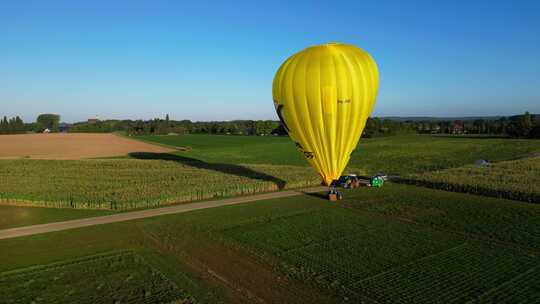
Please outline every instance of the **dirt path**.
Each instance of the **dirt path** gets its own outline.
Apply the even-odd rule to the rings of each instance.
[[[0,230],[0,240],[38,234],[71,229],[91,226],[132,220],[171,214],[187,212],[197,210],[238,204],[262,200],[289,197],[309,193],[325,191],[327,187],[316,187],[304,189],[296,190],[291,190],[276,192],[218,200],[198,202],[145,210],[128,212],[111,215],[81,219],[43,224]]]

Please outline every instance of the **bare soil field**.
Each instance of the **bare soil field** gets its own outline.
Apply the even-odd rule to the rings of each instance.
[[[57,133],[55,134],[38,134],[4,135],[0,135],[0,159],[18,159],[22,158],[37,159],[79,159],[118,156],[125,155],[132,152],[147,152],[160,153],[174,151],[167,148],[138,141],[111,134],[66,133]]]

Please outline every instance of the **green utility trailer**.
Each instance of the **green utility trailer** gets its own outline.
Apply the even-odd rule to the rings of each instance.
[[[378,187],[378,188],[382,187],[384,183],[384,179],[383,178],[379,176],[376,176],[371,179],[370,183],[372,187]]]

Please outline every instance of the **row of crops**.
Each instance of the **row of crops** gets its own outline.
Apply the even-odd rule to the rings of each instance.
[[[257,255],[264,259],[270,253],[286,263],[276,266],[289,275],[314,284],[337,291],[348,297],[358,295],[353,289],[355,283],[364,278],[375,275],[412,260],[421,258],[463,244],[462,239],[432,231],[420,230],[385,222],[368,217],[341,211],[323,210],[317,212],[282,218],[271,222],[247,225],[225,230],[225,235],[245,245]]]
[[[0,203],[9,204],[66,208],[80,208],[121,210],[153,207],[175,203],[272,191],[283,189],[318,185],[320,180],[310,168],[295,166],[263,165],[236,165],[181,162],[173,160],[152,160],[117,159],[113,160],[76,160],[72,161],[38,160],[22,160],[0,161]]]
[[[495,299],[510,301],[520,299],[527,302],[536,297],[533,275],[538,273],[539,256],[536,220],[539,211],[536,205],[522,204],[482,197],[480,202],[469,200],[473,196],[394,184],[380,189],[367,189],[347,191],[345,200],[337,206],[313,197],[291,198],[266,203],[215,209],[191,214],[171,223],[161,222],[146,226],[169,248],[185,249],[186,245],[180,241],[186,235],[192,235],[198,231],[213,231],[204,237],[218,238],[221,244],[244,250],[286,276],[335,293],[352,303],[362,302],[425,303],[439,299],[443,302],[489,301]],[[484,230],[501,232],[484,236]],[[505,232],[510,225],[516,232],[509,234]],[[507,296],[504,290],[512,290],[512,296]],[[415,218],[409,210],[415,210]],[[437,204],[441,200],[448,204]],[[529,224],[520,226],[521,221]],[[433,194],[440,193],[444,198]]]
[[[533,157],[516,160],[500,162],[485,166],[471,165],[438,171],[428,172],[412,175],[402,180],[402,182],[430,187],[449,191],[462,192],[536,203],[540,203],[540,157]]]
[[[461,303],[481,301],[492,297],[489,293],[500,294],[499,286],[522,288],[524,302],[535,301],[534,291],[530,285],[523,288],[522,283],[517,277],[528,274],[538,263],[538,258],[521,253],[518,249],[486,245],[474,242],[466,244],[391,270],[358,282],[351,288],[361,293],[368,295],[372,298],[397,303],[430,303],[436,298],[438,302],[445,303],[455,302]],[[519,298],[513,298],[513,304]]]
[[[34,267],[26,268],[0,274],[0,302],[5,303],[143,303],[169,303],[173,301],[182,302],[186,297],[179,288],[162,274],[145,262],[141,256],[131,252],[101,254],[69,261]]]
[[[510,281],[504,283],[498,288],[485,293],[478,299],[477,303],[533,303],[539,299],[540,295],[538,289],[538,279],[540,276],[540,265],[523,272]]]
[[[507,243],[510,242],[521,246],[540,250],[540,204],[527,204],[484,196],[470,195],[433,189],[423,188],[400,184],[388,184],[380,189],[364,189],[347,193],[340,204],[355,210],[390,218],[399,219],[429,227],[451,231],[455,231],[476,238],[484,238]]]
[[[22,252],[17,258],[3,259],[9,264],[17,259],[25,260],[24,266],[39,263],[43,249],[48,249],[46,261],[56,260],[66,256],[65,248],[74,248],[68,255],[80,256],[104,250],[99,244],[122,240],[120,247],[125,242],[144,246],[144,250],[125,258],[126,265],[116,262],[117,258],[86,258],[87,262],[76,260],[40,267],[0,273],[0,286],[4,287],[6,282],[18,282],[7,291],[16,296],[27,286],[31,289],[22,301],[31,302],[33,296],[52,285],[53,291],[59,294],[57,302],[75,302],[61,299],[71,292],[78,297],[85,294],[83,289],[70,284],[66,290],[56,290],[56,280],[82,281],[93,292],[99,291],[138,296],[133,302],[143,302],[146,296],[160,295],[161,287],[152,289],[146,286],[169,286],[153,268],[157,268],[178,286],[205,302],[203,294],[197,294],[195,290],[208,290],[206,285],[192,279],[190,270],[205,277],[212,274],[271,303],[370,303],[414,303],[439,302],[528,303],[537,301],[540,258],[539,205],[482,197],[395,184],[390,184],[380,189],[366,188],[346,191],[345,197],[339,204],[331,203],[314,195],[305,195],[159,217],[138,222],[136,230],[128,223],[98,226],[43,238],[36,242],[7,241],[4,252]],[[312,291],[335,296],[336,301],[316,301],[295,286],[306,286]],[[273,301],[268,293],[277,294],[283,284],[289,292],[291,301]],[[179,279],[174,273],[185,274],[190,280]],[[125,292],[117,285],[132,283]],[[194,268],[179,267],[179,261],[185,262]],[[153,299],[154,302],[167,302],[166,294],[163,299]],[[278,279],[265,276],[271,270]],[[88,246],[79,246],[90,237]],[[5,298],[0,287],[0,303]],[[44,275],[53,283],[43,281]],[[35,286],[31,279],[40,280]],[[27,276],[16,280],[18,274]],[[3,265],[7,270],[16,267]],[[103,268],[112,274],[103,274]],[[86,283],[86,276],[93,282]]]
[[[264,260],[269,254],[280,257],[281,264],[275,266],[289,275],[338,292],[355,301],[405,303],[431,303],[435,298],[444,303],[451,302],[484,301],[488,299],[514,300],[521,298],[526,302],[535,299],[534,283],[530,282],[532,274],[537,272],[538,254],[526,253],[519,249],[476,241],[453,234],[394,223],[361,215],[354,215],[328,210],[282,218],[267,223],[251,224],[224,231],[227,236],[241,243]],[[505,297],[504,290],[515,288],[516,297]],[[523,277],[526,281],[518,280],[518,276]]]

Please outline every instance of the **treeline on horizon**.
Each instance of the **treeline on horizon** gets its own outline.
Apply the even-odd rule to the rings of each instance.
[[[122,132],[128,135],[200,134],[241,135],[287,135],[286,131],[278,121],[268,120],[248,120],[193,122],[189,120],[170,120],[168,115],[163,119],[158,118],[150,120],[103,120],[91,119],[87,121],[70,124],[60,123],[60,116],[56,114],[41,114],[34,123],[25,123],[18,116],[10,119],[4,116],[0,123],[0,134],[15,134],[31,132],[60,132],[87,133],[99,133]],[[515,138],[540,138],[540,115],[532,115],[527,112],[525,114],[494,119],[472,119],[436,121],[432,120],[402,120],[378,118],[369,118],[363,133],[363,138],[390,136],[405,134],[469,134],[508,137]]]
[[[34,132],[39,133],[45,130],[52,132],[57,132],[62,131],[60,127],[60,115],[54,114],[41,114],[37,117],[36,122],[28,123],[24,123],[22,119],[18,116],[13,117],[8,119],[5,115],[0,121],[0,134],[21,134]]]

